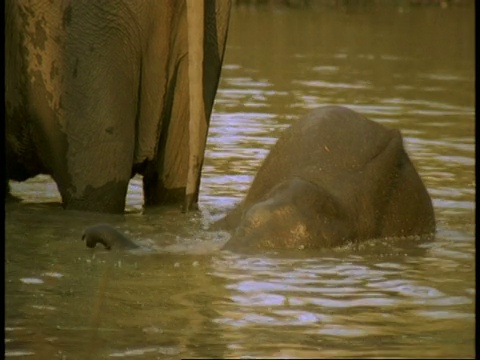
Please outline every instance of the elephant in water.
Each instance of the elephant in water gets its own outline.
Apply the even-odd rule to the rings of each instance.
[[[435,219],[431,200],[425,187],[404,149],[400,132],[380,125],[345,107],[327,106],[315,110],[296,122],[282,134],[259,170],[244,200],[213,227],[232,231],[232,236],[224,248],[236,251],[245,251],[259,249],[281,249],[324,248],[338,246],[351,242],[376,238],[429,234],[435,232]]]
[[[389,129],[344,107],[326,106],[315,110],[296,122],[282,134],[259,170],[245,198],[227,215],[212,226],[214,230],[231,230],[232,236],[223,248],[237,252],[279,249],[325,248],[339,246],[351,242],[379,238],[432,234],[435,230],[435,218],[431,200],[425,187],[403,147],[402,136],[398,130]],[[117,230],[103,223],[85,230],[84,239],[90,248],[101,242],[106,247],[134,247]]]
[[[137,0],[59,1],[39,0],[7,0],[5,4],[6,170],[5,186],[8,192],[8,179],[22,181],[41,173],[51,175],[56,182],[65,208],[70,209],[116,213],[123,213],[128,182],[135,173],[143,175],[145,205],[185,202],[190,193],[194,204],[197,200],[206,134],[221,71],[229,20],[230,0]],[[199,28],[187,28],[187,22],[200,15]],[[196,59],[191,45],[203,53],[203,57]],[[192,97],[198,105],[198,112],[190,111]],[[192,86],[192,73],[200,80]],[[199,5],[202,11],[188,10]],[[200,120],[190,120],[190,113]],[[200,64],[192,71],[195,60]],[[193,33],[197,41],[189,40]]]

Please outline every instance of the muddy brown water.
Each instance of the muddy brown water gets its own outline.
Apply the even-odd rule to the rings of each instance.
[[[475,247],[474,22],[473,7],[461,8],[360,9],[352,12],[325,10],[318,12],[298,10],[280,11],[237,10],[233,11],[225,63],[211,123],[202,182],[199,212],[185,216],[176,209],[143,210],[140,178],[131,180],[125,217],[62,211],[55,185],[48,176],[39,176],[24,183],[11,183],[13,193],[24,198],[21,204],[6,204],[5,239],[5,352],[6,358],[65,359],[102,359],[106,358],[173,359],[196,357],[475,357]],[[369,242],[357,249],[347,248],[328,251],[268,254],[245,256],[218,251],[227,238],[226,234],[206,232],[207,225],[243,197],[254,174],[281,131],[311,108],[328,104],[345,104],[379,122],[402,130],[406,147],[433,198],[438,228],[433,241],[403,240]],[[124,253],[87,249],[80,240],[82,228],[97,222],[110,222],[137,240],[145,249]]]

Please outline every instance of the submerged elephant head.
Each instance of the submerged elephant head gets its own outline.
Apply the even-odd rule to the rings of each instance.
[[[233,235],[224,248],[237,251],[247,251],[255,249],[285,249],[324,248],[338,246],[351,242],[378,238],[430,234],[435,231],[435,219],[431,200],[425,187],[404,149],[401,133],[395,129],[389,129],[346,108],[337,106],[326,106],[313,111],[297,121],[282,134],[258,171],[246,196],[230,213],[216,223],[215,227],[230,230]]]
[[[238,226],[235,230],[230,241],[226,244],[225,249],[234,250],[244,250],[257,248],[268,249],[300,249],[319,246],[330,247],[337,243],[339,239],[345,240],[351,237],[350,230],[350,217],[345,207],[333,196],[314,183],[295,177],[293,179],[280,183],[267,195],[266,199],[253,205],[245,211]]]

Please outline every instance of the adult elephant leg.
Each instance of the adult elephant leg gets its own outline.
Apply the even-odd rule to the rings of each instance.
[[[59,185],[64,188],[63,195],[65,207],[71,209],[115,213],[123,213],[128,182],[131,176],[135,141],[135,126],[140,72],[139,29],[132,25],[131,11],[124,2],[108,0],[95,2],[71,2],[64,14],[64,26],[66,35],[64,87],[61,114],[64,119],[67,144],[66,162],[70,182]]]
[[[172,102],[167,102],[162,121],[162,136],[160,140],[161,149],[157,161],[152,163],[144,175],[144,192],[146,205],[155,205],[165,203],[182,203],[186,212],[197,201],[200,176],[200,170],[203,160],[204,147],[208,126],[206,117],[203,90],[204,12],[204,5],[203,0],[186,0],[172,15],[178,19],[172,23],[171,33],[176,42],[168,54],[169,58],[171,76],[167,96]],[[175,27],[179,22],[180,26]]]
[[[185,193],[188,169],[189,151],[188,133],[189,117],[188,88],[188,64],[184,57],[179,63],[175,64],[170,81],[167,86],[166,101],[160,123],[161,127],[158,151],[154,159],[147,164],[143,174],[144,206],[152,206],[168,204],[183,204],[185,200]]]
[[[205,115],[205,108],[203,92],[204,28],[204,5],[203,1],[195,0],[187,0],[188,53],[189,97],[189,156],[184,211],[188,211],[198,197],[198,189],[201,166],[203,162],[204,147],[207,134],[207,121]]]
[[[206,0],[204,6],[204,32],[203,45],[204,55],[203,66],[202,95],[198,95],[203,99],[203,114],[192,114],[197,117],[192,119],[192,124],[198,124],[198,120],[203,118],[204,130],[193,130],[197,141],[190,143],[189,88],[187,49],[186,8],[185,4],[179,20],[172,23],[179,24],[177,28],[171,29],[175,34],[173,42],[174,45],[170,53],[169,82],[167,89],[166,100],[161,122],[162,126],[159,149],[155,159],[148,164],[143,174],[145,205],[150,206],[167,203],[186,204],[192,205],[197,203],[199,185],[208,125],[219,80],[224,51],[229,19],[230,7],[230,1],[224,1]],[[187,181],[189,184],[189,200],[186,199]],[[190,152],[190,144],[195,151]],[[190,168],[190,181],[187,180]],[[197,155],[191,157],[192,152]]]
[[[190,207],[198,202],[200,180],[208,131],[209,120],[211,115],[214,99],[218,86],[222,66],[229,21],[230,8],[231,4],[229,0],[219,1],[211,0],[205,2],[205,7],[202,1],[192,0],[187,0],[189,51],[189,91],[190,97],[189,101],[190,107],[189,132],[189,165],[184,210],[188,211]]]
[[[6,179],[22,181],[41,173],[51,175],[56,181],[63,198],[68,180],[65,158],[66,146],[60,109],[63,81],[59,73],[63,71],[63,55],[64,40],[61,23],[64,7],[60,1],[45,7],[41,1],[21,2],[8,0],[5,4],[5,88],[5,131]]]

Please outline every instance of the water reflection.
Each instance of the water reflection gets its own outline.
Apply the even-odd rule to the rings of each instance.
[[[294,354],[298,351],[307,353],[317,346],[316,356],[324,354],[320,349],[324,347],[332,348],[339,339],[350,341],[357,339],[356,349],[364,347],[366,351],[382,343],[382,354],[397,348],[409,349],[416,336],[433,331],[444,332],[442,336],[448,336],[448,329],[442,330],[442,321],[447,320],[454,329],[469,323],[472,330],[475,319],[470,310],[474,303],[467,294],[453,295],[437,286],[417,277],[423,257],[395,255],[387,259],[380,259],[371,255],[343,256],[337,252],[320,258],[284,259],[259,257],[247,258],[230,255],[214,261],[214,275],[228,280],[227,289],[231,290],[231,295],[216,307],[221,314],[214,321],[224,327],[232,356],[259,351],[259,347],[268,347],[252,337],[261,335],[269,339],[270,347],[289,349],[288,354]],[[335,351],[335,356],[351,356],[350,345]],[[237,327],[243,336],[228,330]]]

